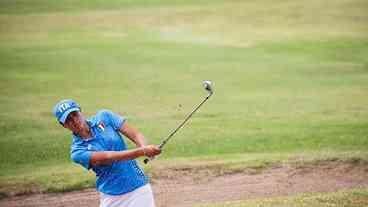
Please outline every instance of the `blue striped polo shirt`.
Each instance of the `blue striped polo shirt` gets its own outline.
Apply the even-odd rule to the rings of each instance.
[[[111,195],[121,195],[132,191],[148,183],[148,177],[143,172],[135,160],[121,161],[116,161],[110,164],[94,166],[89,163],[93,152],[102,151],[121,151],[128,150],[123,135],[118,132],[121,126],[125,123],[126,119],[108,110],[101,110],[94,116],[90,117],[87,121],[92,133],[92,137],[88,139],[84,139],[73,133],[73,140],[71,146],[71,158],[74,162],[79,164],[88,170],[91,169],[96,173],[96,187],[98,191]]]

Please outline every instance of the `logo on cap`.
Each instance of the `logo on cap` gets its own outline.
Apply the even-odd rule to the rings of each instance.
[[[64,103],[60,105],[59,108],[59,112],[61,113],[71,107],[70,106],[68,103]]]

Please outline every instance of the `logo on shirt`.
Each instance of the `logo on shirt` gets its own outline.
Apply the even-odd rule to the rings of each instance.
[[[102,122],[98,124],[98,126],[103,132],[105,128],[105,127],[104,123]]]
[[[92,146],[93,145],[89,144],[88,143],[87,150],[92,150]]]

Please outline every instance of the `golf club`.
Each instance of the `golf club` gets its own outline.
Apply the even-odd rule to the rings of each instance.
[[[208,94],[202,102],[197,106],[194,109],[191,113],[189,113],[182,123],[169,134],[167,138],[166,138],[160,143],[159,148],[162,149],[166,144],[173,136],[190,118],[212,95],[213,93],[212,85],[211,81],[210,81],[206,80],[208,81],[203,81],[203,85]],[[150,157],[152,158],[147,158],[143,161],[146,165],[149,161],[154,159],[154,157]]]

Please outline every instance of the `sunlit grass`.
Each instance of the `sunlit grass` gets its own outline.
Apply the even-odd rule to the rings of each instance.
[[[161,158],[163,165],[169,165],[167,160],[187,160],[208,157],[223,159],[224,165],[232,160],[225,157],[254,154],[270,154],[253,162],[273,162],[272,157],[284,153],[277,161],[306,152],[310,155],[333,152],[343,160],[347,152],[365,152],[368,146],[368,60],[368,25],[367,1],[362,0],[312,1],[184,1],[87,1],[17,1],[1,1],[0,17],[0,150],[1,184],[16,184],[9,180],[19,180],[19,184],[35,183],[45,189],[75,189],[79,186],[91,186],[93,182],[82,179],[85,174],[74,167],[59,171],[59,166],[73,166],[69,159],[70,133],[58,125],[51,113],[52,106],[60,99],[72,98],[79,102],[85,114],[90,115],[105,107],[127,117],[130,123],[140,129],[151,143],[157,143],[182,121],[184,117],[206,94],[201,85],[201,81],[209,79],[214,82],[215,95],[194,116],[165,149]],[[51,187],[55,179],[60,179],[57,186]],[[43,175],[36,173],[41,165]],[[30,174],[22,174],[25,167]]]

